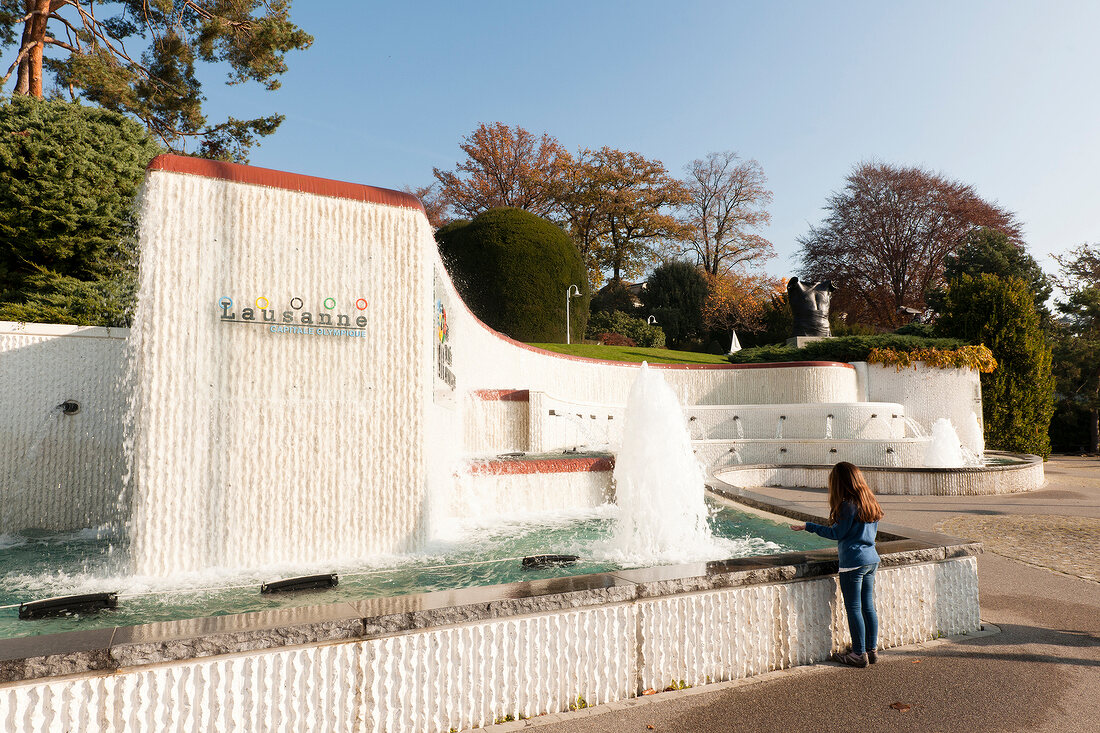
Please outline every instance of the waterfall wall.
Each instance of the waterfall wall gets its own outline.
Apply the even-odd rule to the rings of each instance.
[[[422,248],[432,234],[417,200],[402,194],[236,165],[163,155],[151,164],[141,199],[141,270],[138,306],[129,344],[134,394],[129,426],[133,440],[131,549],[138,574],[156,574],[218,566],[237,567],[354,557],[409,550],[423,534],[426,460],[423,436],[428,386],[431,281]]]
[[[123,417],[126,409],[126,391],[121,381],[127,330],[64,325],[0,322],[0,453],[0,534],[26,528],[65,530],[94,526],[103,523],[120,496],[123,472]],[[65,414],[57,407],[69,399],[80,405],[75,414]]]

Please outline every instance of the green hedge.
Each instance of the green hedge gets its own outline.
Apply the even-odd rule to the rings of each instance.
[[[650,348],[665,348],[665,335],[660,326],[648,324],[644,319],[632,317],[620,311],[601,311],[591,315],[588,325],[587,338],[594,339],[601,333],[607,332],[620,334],[633,340],[636,346]]]
[[[561,228],[529,212],[513,208],[499,208],[485,212],[468,223],[458,223],[441,228],[436,234],[442,258],[457,289],[474,314],[489,326],[515,339],[526,342],[564,342],[566,338],[565,317],[566,292],[570,285],[577,285],[582,295],[571,300],[571,335],[577,341],[586,330],[590,297],[585,265],[575,245]]]
[[[837,361],[841,362],[866,361],[871,350],[876,348],[900,351],[912,351],[926,348],[953,349],[967,346],[968,342],[953,338],[929,338],[909,335],[882,334],[874,335],[837,337],[811,343],[799,349],[782,345],[771,345],[745,349],[728,356],[731,363],[760,363],[802,361]]]

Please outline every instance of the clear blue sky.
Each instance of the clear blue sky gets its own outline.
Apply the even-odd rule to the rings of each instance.
[[[762,164],[775,196],[767,235],[779,252],[766,268],[774,275],[796,275],[796,238],[821,219],[824,200],[858,161],[873,160],[927,167],[974,185],[980,195],[1018,213],[1032,252],[1049,271],[1055,266],[1046,256],[1100,237],[1100,3],[1091,2],[639,2],[350,2],[337,5],[296,0],[294,20],[317,38],[311,50],[291,56],[282,89],[276,92],[208,84],[208,112],[244,116],[280,111],[288,117],[282,128],[251,155],[253,164],[391,188],[429,183],[433,166],[452,168],[460,157],[458,143],[480,122],[499,121],[553,134],[568,148],[609,145],[658,158],[678,176],[686,162],[712,151],[731,149]]]

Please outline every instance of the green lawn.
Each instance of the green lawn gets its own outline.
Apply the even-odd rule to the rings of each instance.
[[[610,346],[594,344],[579,344],[535,343],[530,346],[569,355],[616,361],[633,362],[700,364],[729,364],[728,359],[723,355],[718,355],[653,348]]]

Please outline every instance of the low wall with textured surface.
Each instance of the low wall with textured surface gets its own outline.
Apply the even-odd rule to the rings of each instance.
[[[1045,482],[1043,462],[1039,456],[1020,454],[1009,454],[990,451],[986,456],[1010,458],[1017,462],[1004,465],[993,465],[980,468],[900,468],[865,466],[861,467],[868,484],[877,494],[894,495],[931,495],[944,496],[1004,494],[1041,489]],[[812,465],[773,465],[730,466],[713,470],[713,477],[731,486],[742,488],[761,487],[825,487],[830,466]]]
[[[835,573],[835,550],[832,559],[784,566],[781,560],[752,569],[708,568],[704,576],[676,568],[639,570],[542,582],[543,596],[507,590],[533,584],[451,592],[452,597],[496,591],[499,599],[462,606],[423,608],[422,596],[362,602],[362,611],[342,620],[334,610],[314,627],[206,635],[201,641],[175,638],[160,642],[121,633],[100,652],[84,652],[86,672],[59,655],[40,664],[0,662],[3,679],[24,679],[0,685],[0,717],[11,730],[316,731],[442,732],[484,726],[494,722],[621,700],[680,681],[697,686],[820,661],[847,644],[848,635],[837,579]],[[886,648],[979,629],[976,563],[967,546],[887,551],[875,588],[881,622],[880,647]],[[51,668],[76,675],[58,679],[26,679]],[[383,607],[384,615],[362,616]]]

